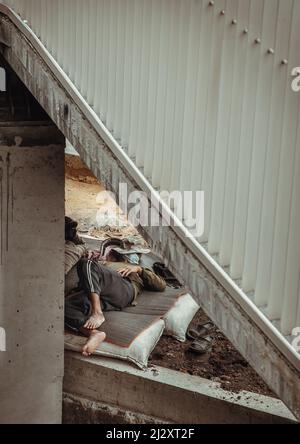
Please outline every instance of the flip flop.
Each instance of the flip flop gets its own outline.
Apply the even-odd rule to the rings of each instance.
[[[188,351],[198,354],[204,354],[210,352],[212,349],[213,338],[209,336],[202,338],[198,338],[197,340],[192,343],[188,349]]]
[[[196,340],[201,337],[207,336],[213,329],[216,326],[210,321],[200,324],[195,328],[191,328],[188,330],[186,335],[188,339],[192,340]]]

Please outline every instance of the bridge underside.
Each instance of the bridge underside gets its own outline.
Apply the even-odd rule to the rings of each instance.
[[[37,50],[29,40],[5,15],[0,16],[2,51],[3,57],[38,101],[64,135],[76,149],[83,160],[105,187],[118,195],[119,183],[127,183],[129,192],[138,189],[143,189],[143,177],[136,174],[130,166],[128,167],[117,151],[108,146],[109,137],[103,137],[97,130],[91,113],[65,80],[57,67],[48,59],[47,64],[41,50]],[[155,252],[163,256],[178,278],[184,281],[196,298],[199,296],[198,290],[201,286],[201,278],[206,277],[210,285],[210,297],[200,301],[207,314],[226,335],[257,372],[293,412],[300,419],[300,372],[296,361],[292,362],[285,356],[232,296],[226,287],[226,283],[221,283],[206,267],[171,227],[162,227],[161,223],[159,227],[138,227]]]

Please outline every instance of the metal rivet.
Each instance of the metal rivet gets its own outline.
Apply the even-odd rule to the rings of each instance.
[[[275,49],[269,48],[267,52],[270,54],[274,54],[275,51],[273,50]]]
[[[245,28],[243,32],[244,34],[248,34],[249,31],[248,28]]]
[[[232,20],[232,25],[237,25],[237,20],[235,19]]]
[[[214,1],[212,0],[210,0],[209,5],[210,6],[214,6]]]
[[[260,44],[261,43],[261,39],[260,38],[256,38],[255,41],[256,44]]]
[[[287,65],[288,64],[288,60],[287,59],[283,59],[281,63],[283,65]]]
[[[220,12],[221,13],[219,14],[224,16],[225,14],[225,10],[223,10]]]

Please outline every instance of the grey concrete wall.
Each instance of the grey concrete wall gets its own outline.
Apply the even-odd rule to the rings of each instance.
[[[39,127],[31,128],[35,133],[36,144],[28,146],[18,139],[19,146],[0,146],[0,282],[0,326],[6,330],[6,352],[0,352],[0,423],[61,423],[61,411],[63,364],[64,238],[64,147],[61,142],[61,135],[56,129],[58,144],[52,145],[47,144],[47,131],[43,130],[43,140],[38,141]],[[0,126],[0,139],[6,131]],[[22,136],[22,131],[19,127],[18,135]]]

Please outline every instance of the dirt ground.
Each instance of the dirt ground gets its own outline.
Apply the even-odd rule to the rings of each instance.
[[[188,374],[202,377],[220,383],[222,388],[229,391],[238,393],[243,390],[269,396],[276,397],[268,387],[223,334],[215,327],[210,335],[213,339],[213,344],[212,351],[204,355],[198,355],[188,351],[192,341],[188,340],[184,343],[180,343],[172,338],[166,337],[162,337],[160,341],[152,353],[149,360],[149,365],[157,365],[182,372]],[[195,327],[201,323],[209,321],[209,319],[201,309],[192,321],[190,327]]]
[[[79,222],[79,232],[91,235],[100,239],[111,237],[133,236],[138,237],[141,242],[144,242],[136,229],[128,222],[125,216],[115,202],[103,187],[91,173],[89,169],[83,164],[80,158],[76,156],[66,155],[65,168],[65,175],[66,179],[65,190],[65,209],[66,215],[75,219]]]
[[[204,355],[197,355],[188,350],[192,340],[181,343],[169,337],[162,337],[150,357],[149,362],[150,367],[157,365],[192,375],[196,375],[220,383],[223,388],[232,392],[239,392],[244,390],[270,396],[275,396],[267,386],[222,333],[215,327],[211,335],[214,339],[212,351]],[[79,229],[83,232],[102,238],[114,236],[135,236],[140,237],[135,228],[130,225],[113,200],[100,194],[104,189],[91,174],[78,157],[72,156],[66,156],[66,185],[65,194],[66,214],[79,222]],[[192,322],[191,326],[196,326],[209,319],[201,309]],[[113,226],[116,219],[120,226]],[[100,221],[102,227],[98,226]],[[111,217],[112,212],[115,216]]]

